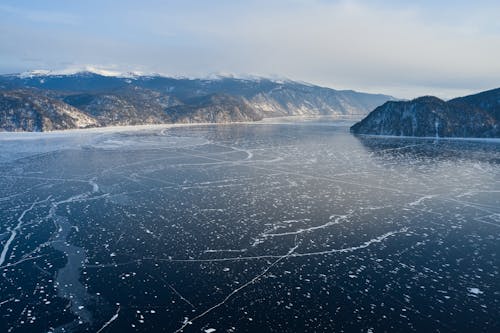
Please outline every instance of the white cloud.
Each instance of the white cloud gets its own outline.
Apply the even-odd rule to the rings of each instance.
[[[500,5],[493,2],[481,3],[453,2],[421,5],[396,1],[354,1],[300,0],[195,2],[188,0],[181,5],[177,2],[125,2],[120,6],[79,17],[80,25],[88,28],[81,30],[59,29],[32,31],[23,26],[14,28],[16,37],[6,35],[0,36],[0,50],[4,58],[21,58],[36,55],[47,67],[66,62],[86,64],[116,64],[115,71],[138,70],[192,76],[218,72],[246,73],[260,75],[276,75],[325,85],[340,89],[353,89],[391,94],[402,97],[414,97],[420,94],[433,94],[446,98],[493,87],[500,86],[500,25],[496,17],[500,10]]]

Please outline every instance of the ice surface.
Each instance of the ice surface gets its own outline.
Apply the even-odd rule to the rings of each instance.
[[[0,332],[124,332],[128,331],[209,332],[455,331],[498,331],[500,246],[500,143],[493,141],[358,137],[351,136],[344,121],[293,118],[250,124],[190,126],[152,126],[34,134],[0,134]]]

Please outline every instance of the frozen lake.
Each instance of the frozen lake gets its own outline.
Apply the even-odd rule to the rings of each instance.
[[[349,133],[347,123],[321,120],[303,122],[144,128],[114,131],[102,130],[38,134],[0,134],[0,332],[408,332],[480,332],[500,332],[500,142],[355,137]]]

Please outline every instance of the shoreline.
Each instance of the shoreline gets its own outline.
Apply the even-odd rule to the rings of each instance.
[[[194,127],[248,125],[300,125],[309,124],[315,126],[331,126],[331,122],[319,123],[313,121],[326,120],[342,122],[354,122],[354,119],[349,119],[349,115],[310,115],[302,116],[297,116],[269,117],[258,121],[231,122],[215,123],[177,123],[155,124],[127,125],[118,125],[87,128],[77,128],[60,130],[36,132],[20,131],[0,131],[0,141],[25,140],[44,138],[56,138],[77,135],[84,135],[114,133],[133,132],[148,130],[159,130],[173,128]],[[384,135],[370,134],[358,134],[350,132],[354,136],[378,139],[407,139],[427,140],[466,141],[496,143],[500,143],[500,138],[462,137],[429,137]]]
[[[410,139],[427,140],[440,141],[438,140],[455,141],[472,141],[481,142],[500,143],[500,138],[492,138],[470,137],[433,137],[403,136],[385,135],[369,134],[358,134],[352,133],[352,135],[361,137],[365,137],[379,139]]]
[[[117,132],[130,132],[146,130],[202,126],[220,126],[243,125],[256,125],[303,124],[307,121],[325,119],[343,121],[356,121],[352,119],[345,119],[349,116],[341,115],[322,115],[320,116],[295,116],[273,117],[264,118],[258,121],[227,122],[219,123],[210,123],[206,122],[200,123],[176,123],[154,124],[128,125],[116,125],[99,127],[83,128],[77,128],[38,132],[32,131],[0,131],[0,141],[7,139],[28,139],[38,137],[54,137],[63,136],[71,134],[97,134]]]

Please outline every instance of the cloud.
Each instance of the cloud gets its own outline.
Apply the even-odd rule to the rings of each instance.
[[[271,0],[202,2],[193,0],[179,1],[122,1],[118,7],[107,1],[99,2],[89,0],[76,19],[80,27],[63,28],[38,26],[36,30],[19,22],[4,27],[4,31],[16,31],[14,35],[0,35],[0,50],[5,58],[20,59],[20,52],[25,57],[43,57],[45,65],[52,66],[65,62],[80,64],[113,64],[113,70],[136,70],[193,76],[217,72],[246,73],[260,75],[277,75],[343,89],[353,89],[387,93],[403,97],[413,97],[419,94],[435,94],[444,98],[498,86],[500,73],[500,24],[496,18],[500,5],[492,1],[480,1],[472,3],[465,1],[420,2],[386,1]]]
[[[234,71],[246,66],[253,71],[270,72],[342,87],[364,87],[425,86],[437,90],[441,88],[472,89],[477,86],[495,84],[500,72],[500,40],[499,36],[480,33],[456,22],[428,21],[418,9],[375,7],[358,2],[322,2],[311,5],[284,6],[280,11],[268,11],[251,8],[245,11],[245,15],[230,15],[223,21],[212,20],[212,16],[208,16],[197,26],[196,36],[212,41],[221,60],[220,64],[227,71]]]

